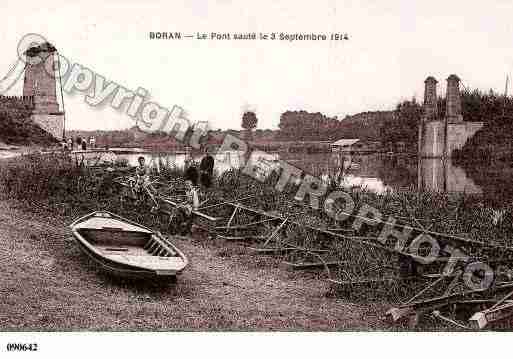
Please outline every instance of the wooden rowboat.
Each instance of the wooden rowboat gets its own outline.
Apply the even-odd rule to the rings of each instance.
[[[164,278],[175,279],[188,264],[188,259],[180,250],[158,232],[112,213],[104,211],[97,211],[75,220],[70,226],[73,234],[81,249],[85,253],[105,270],[116,275],[132,278]]]

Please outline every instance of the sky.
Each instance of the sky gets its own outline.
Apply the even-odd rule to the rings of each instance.
[[[439,80],[438,93],[445,94],[446,78],[453,73],[457,74],[465,87],[504,92],[506,74],[513,74],[513,1],[466,2],[462,1],[351,1],[317,0],[312,2],[263,0],[257,2],[224,0],[210,1],[110,0],[67,1],[51,0],[35,2],[3,0],[0,7],[4,16],[0,25],[0,42],[3,46],[0,69],[6,73],[15,60],[18,41],[28,32],[39,33],[55,45],[62,55],[131,90],[142,87],[148,90],[152,101],[170,109],[175,105],[182,106],[191,122],[208,121],[212,128],[239,129],[243,112],[248,109],[256,112],[260,128],[277,128],[281,112],[289,110],[307,110],[340,117],[364,111],[391,110],[401,100],[414,97],[423,100],[423,80],[430,74]],[[181,32],[185,34],[223,32],[348,33],[348,41],[209,41],[192,39],[174,40],[149,40],[149,31]],[[67,129],[106,130],[129,128],[136,123],[126,114],[107,107],[96,109],[85,103],[83,92],[64,96]],[[10,90],[10,95],[22,95],[21,81]]]

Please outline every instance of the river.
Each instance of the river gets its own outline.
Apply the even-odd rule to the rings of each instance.
[[[456,165],[450,160],[443,161],[439,159],[418,159],[412,156],[375,154],[363,155],[354,155],[333,153],[315,154],[282,154],[274,153],[265,156],[269,164],[282,159],[308,173],[321,178],[335,177],[343,187],[358,186],[380,193],[387,191],[416,190],[462,193],[481,195],[494,207],[513,202],[513,184],[511,180],[513,173],[512,164],[502,163],[487,166],[475,164],[465,167]],[[116,149],[116,155],[109,152],[101,154],[103,159],[114,159],[127,161],[129,165],[136,166],[138,157],[143,156],[151,166],[158,166],[163,163],[180,168],[184,166],[186,153],[155,153],[133,150]],[[215,170],[220,174],[230,168],[239,167],[244,163],[241,153],[234,151],[215,154],[216,163]],[[201,155],[192,157],[196,161],[200,161]],[[93,154],[88,154],[91,162]]]

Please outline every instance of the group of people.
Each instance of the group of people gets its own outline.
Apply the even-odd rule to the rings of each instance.
[[[78,150],[87,150],[88,142],[90,148],[95,148],[96,146],[96,141],[95,137],[91,136],[90,136],[88,140],[78,137],[75,139],[71,138],[67,138],[69,139],[64,138],[61,144],[62,145],[62,149],[66,151],[72,151],[74,150],[74,146],[76,143],[77,149]]]
[[[201,161],[198,169],[191,159],[186,159],[184,176],[185,184],[185,199],[177,207],[177,211],[173,214],[182,218],[180,226],[186,230],[181,232],[191,233],[193,218],[193,212],[198,210],[200,205],[198,189],[199,185],[205,190],[211,187],[215,161],[208,146],[205,151],[205,155]],[[149,174],[149,170],[146,165],[144,156],[138,157],[138,165],[135,170],[136,181],[135,185],[138,190],[142,190],[150,185]],[[151,194],[151,190],[147,192]],[[174,220],[171,217],[170,221]]]

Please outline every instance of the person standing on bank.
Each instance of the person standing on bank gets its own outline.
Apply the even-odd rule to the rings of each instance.
[[[186,182],[187,180],[191,181],[193,186],[197,186],[198,180],[199,174],[198,176],[198,171],[195,165],[190,158],[189,158],[185,160],[185,167],[186,167],[184,175]]]
[[[199,207],[199,198],[197,190],[190,179],[185,181],[186,193],[186,198],[184,202],[178,205],[178,211],[181,213],[182,223],[179,224],[180,228],[179,229],[180,234],[184,235],[188,235],[192,234],[192,228],[194,216],[193,211],[197,211]]]
[[[200,181],[202,185],[206,188],[210,188],[212,179],[213,174],[214,164],[214,159],[212,155],[211,156],[210,151],[208,147],[206,147],[205,150],[206,154],[201,161],[200,166]]]

